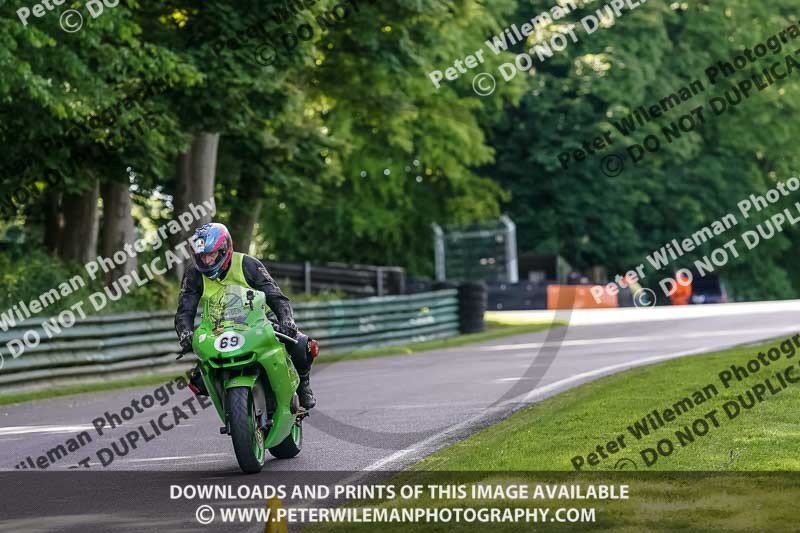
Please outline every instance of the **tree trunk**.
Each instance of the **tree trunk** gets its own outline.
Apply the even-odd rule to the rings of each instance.
[[[180,155],[178,159],[177,172],[177,187],[173,198],[174,214],[175,218],[183,212],[191,213],[190,204],[201,206],[205,202],[213,200],[218,149],[220,133],[199,133],[195,135],[188,152]],[[211,221],[213,215],[209,214],[193,219],[192,228],[185,232],[181,231],[173,237],[172,244],[176,245],[191,236],[195,227]],[[175,275],[180,279],[183,274],[183,264],[177,264],[175,270]]]
[[[258,219],[263,202],[263,179],[243,169],[240,180],[236,202],[232,209],[230,220],[230,230],[232,234],[235,249],[244,253],[248,253],[251,244],[256,223]]]
[[[62,232],[63,220],[59,204],[60,196],[58,192],[47,190],[44,202],[44,236],[43,243],[47,252],[52,255],[57,255]]]
[[[101,189],[103,201],[103,222],[102,237],[100,245],[100,253],[105,257],[112,257],[116,252],[123,251],[126,244],[133,245],[136,238],[136,229],[131,209],[132,205],[128,182],[113,182],[104,184]],[[107,282],[110,283],[117,280],[123,275],[137,269],[137,260],[126,253],[126,262],[119,265],[107,274]]]
[[[64,224],[60,239],[58,253],[59,257],[65,260],[86,263],[96,258],[97,254],[97,240],[99,216],[98,204],[99,190],[99,185],[96,180],[91,187],[78,194],[64,194],[63,201]]]

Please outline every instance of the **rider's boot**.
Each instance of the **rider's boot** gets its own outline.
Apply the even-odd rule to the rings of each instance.
[[[310,386],[310,369],[303,373],[299,373],[300,381],[297,392],[301,406],[306,409],[310,409],[315,406],[316,402],[313,392]]]

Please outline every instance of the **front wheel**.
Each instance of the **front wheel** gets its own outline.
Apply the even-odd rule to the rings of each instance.
[[[302,422],[299,418],[292,427],[290,434],[279,444],[275,447],[269,448],[269,452],[276,458],[283,459],[292,458],[299,454],[302,448],[303,433],[302,426]]]
[[[240,467],[245,473],[257,473],[261,471],[265,462],[264,431],[256,425],[256,410],[251,389],[244,387],[237,387],[228,390],[228,400],[231,428],[231,436],[236,457]]]

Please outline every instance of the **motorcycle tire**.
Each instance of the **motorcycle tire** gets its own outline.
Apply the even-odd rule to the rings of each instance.
[[[265,463],[264,434],[263,430],[256,427],[254,404],[250,388],[245,387],[237,387],[228,390],[228,402],[231,426],[230,432],[236,457],[240,467],[245,473],[257,473],[261,471]]]

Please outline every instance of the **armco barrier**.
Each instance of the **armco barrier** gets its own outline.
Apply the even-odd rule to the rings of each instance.
[[[174,361],[178,347],[173,325],[174,311],[161,311],[150,313],[130,313],[86,318],[70,328],[50,328],[49,336],[42,328],[43,319],[28,320],[0,333],[0,351],[4,365],[0,371],[0,395],[20,389],[38,389],[50,386],[92,382],[135,375],[175,372],[188,367],[195,357],[187,356],[180,364]],[[325,353],[345,352],[449,337],[459,333],[458,299],[456,289],[402,296],[392,296],[300,304],[294,305],[295,320],[304,332],[319,340],[322,351],[321,362]],[[42,340],[38,346],[26,348],[18,358],[13,358],[6,345],[10,340],[20,338],[28,330],[35,330]]]

